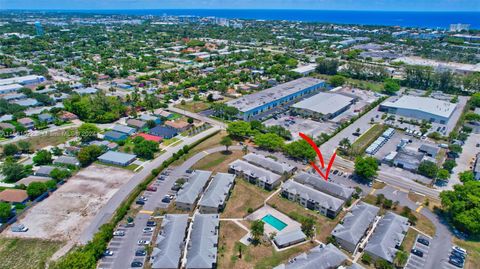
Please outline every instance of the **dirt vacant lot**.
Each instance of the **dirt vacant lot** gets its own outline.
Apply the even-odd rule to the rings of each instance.
[[[76,240],[79,235],[97,213],[101,209],[120,187],[130,179],[133,174],[132,172],[124,169],[97,164],[93,164],[87,168],[83,169],[69,180],[49,197],[32,208],[28,210],[19,222],[25,225],[30,229],[25,233],[13,233],[9,230],[5,232],[7,236],[16,237],[35,238],[66,241],[69,240]]]

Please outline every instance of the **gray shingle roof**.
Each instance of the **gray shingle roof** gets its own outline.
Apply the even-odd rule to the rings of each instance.
[[[323,179],[317,176],[312,175],[304,172],[300,172],[294,176],[294,180],[300,183],[311,186],[315,189],[345,200],[349,199],[353,194],[355,190],[352,188],[331,182],[327,182]]]
[[[120,133],[130,134],[136,131],[135,130],[135,129],[131,127],[123,125],[117,125],[119,124],[115,125],[112,129],[113,131],[122,132]]]
[[[79,162],[77,158],[76,157],[66,156],[61,156],[52,162],[55,164],[64,164],[75,165],[79,165]]]
[[[253,164],[269,170],[281,175],[285,173],[291,173],[295,168],[295,167],[286,163],[279,162],[272,159],[259,154],[253,153],[249,153],[242,158]]]
[[[390,212],[387,212],[377,225],[372,235],[365,248],[365,251],[371,253],[388,261],[392,262],[398,249],[394,247],[401,244],[409,227],[408,220],[407,218],[398,215]]]
[[[276,181],[280,180],[281,176],[263,168],[254,165],[239,159],[238,159],[228,165],[231,166],[229,167],[237,171],[242,171],[242,173],[247,174],[253,177],[258,178],[258,180],[271,184],[275,183]]]
[[[107,131],[104,135],[105,139],[124,139],[126,136],[126,134],[122,132],[114,131]]]
[[[285,190],[291,193],[298,195],[303,198],[307,200],[311,200],[317,203],[323,207],[334,211],[338,211],[343,205],[344,201],[330,195],[317,190],[302,184],[294,181],[290,179],[285,182],[282,186],[282,190]]]
[[[178,190],[176,201],[177,203],[194,204],[198,196],[201,192],[209,179],[212,172],[209,171],[195,170],[191,175],[187,182],[183,185],[182,189]]]
[[[306,235],[300,230],[302,229],[297,229],[287,232],[281,233],[275,236],[274,240],[277,246],[281,246],[289,244],[295,242],[302,241],[306,239]]]
[[[158,269],[163,268],[177,268],[179,265],[179,261],[183,250],[184,242],[188,220],[188,214],[166,214],[162,222],[162,227],[161,231],[158,235],[156,242],[156,246],[152,253],[152,268]]]
[[[347,260],[347,256],[332,244],[327,245],[320,245],[311,249],[308,253],[303,253],[296,257],[292,259],[286,264],[282,264],[274,268],[275,269],[327,269],[336,268],[341,265]]]
[[[352,207],[351,211],[347,213],[344,219],[342,224],[338,224],[334,229],[331,234],[336,237],[355,245],[358,243],[374,220],[380,208],[361,202],[353,207]]]
[[[217,260],[217,249],[216,245],[218,242],[219,214],[195,214],[187,253],[187,259],[186,268],[213,268]]]
[[[234,180],[236,176],[231,174],[225,173],[217,173],[208,187],[199,203],[200,206],[211,207],[218,207],[224,203],[229,191],[233,185]]]

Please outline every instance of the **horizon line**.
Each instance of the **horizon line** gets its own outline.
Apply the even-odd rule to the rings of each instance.
[[[103,8],[91,9],[87,8],[69,9],[42,8],[33,8],[28,9],[22,8],[12,8],[4,9],[0,8],[0,12],[3,11],[55,11],[69,11],[67,12],[76,11],[123,11],[128,10],[137,11],[160,10],[233,10],[231,11],[238,10],[285,10],[308,11],[338,11],[361,12],[399,12],[422,13],[453,13],[457,12],[474,13],[480,13],[480,10],[469,11],[465,10],[382,10],[378,9],[370,10],[346,9],[316,9],[294,8],[148,8],[144,9],[130,8]]]

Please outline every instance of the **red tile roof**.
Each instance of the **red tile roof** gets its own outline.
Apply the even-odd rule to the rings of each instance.
[[[162,141],[162,137],[157,136],[144,133],[140,133],[137,135],[135,136],[139,136],[142,137],[146,140],[152,141],[160,143]]]

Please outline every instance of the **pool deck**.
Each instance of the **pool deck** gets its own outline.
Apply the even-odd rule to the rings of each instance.
[[[279,231],[266,222],[264,226],[265,234],[270,235],[274,231],[277,235],[283,233],[293,231],[301,228],[301,224],[293,220],[286,215],[271,207],[267,205],[265,205],[246,217],[246,219],[252,221],[261,219],[269,214],[283,222],[288,225],[280,231]]]

